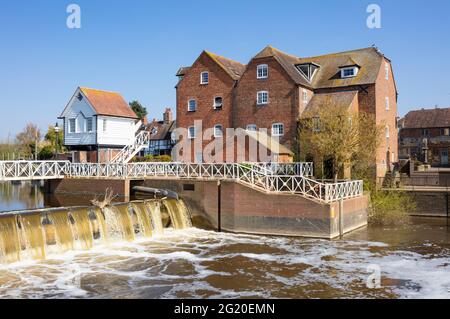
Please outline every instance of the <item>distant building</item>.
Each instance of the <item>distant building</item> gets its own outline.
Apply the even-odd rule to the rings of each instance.
[[[150,123],[146,125],[146,130],[150,132],[150,140],[148,148],[144,150],[145,155],[151,155],[155,156],[166,155],[170,155],[175,142],[172,137],[172,133],[175,128],[175,122],[173,119],[172,109],[167,108],[163,114],[163,121],[158,121],[155,119]]]
[[[449,166],[450,134],[450,108],[435,108],[433,109],[424,109],[412,111],[406,114],[404,118],[399,121],[399,156],[404,157],[416,158],[420,161],[425,162],[434,166]]]
[[[115,156],[127,145],[133,144],[136,134],[140,127],[141,123],[135,114],[121,95],[117,93],[80,87],[76,91],[63,111],[59,118],[64,121],[64,145],[72,154],[72,162],[98,162],[103,163],[112,161]]]

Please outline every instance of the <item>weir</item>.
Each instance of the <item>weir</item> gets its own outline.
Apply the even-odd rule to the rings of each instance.
[[[49,253],[62,253],[72,250],[89,250],[97,244],[107,244],[114,241],[132,241],[138,238],[149,238],[155,235],[163,234],[164,230],[163,225],[177,229],[182,229],[191,227],[190,215],[185,204],[180,200],[150,200],[116,204],[107,206],[103,209],[95,207],[76,207],[5,213],[0,215],[0,263],[8,263],[31,259],[38,260],[45,259]]]

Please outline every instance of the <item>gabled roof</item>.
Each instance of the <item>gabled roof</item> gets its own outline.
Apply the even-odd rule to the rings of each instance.
[[[238,62],[210,52],[206,51],[203,52],[206,54],[211,58],[225,70],[233,79],[234,80],[238,80],[244,72],[246,67],[246,66]]]
[[[280,64],[290,77],[296,84],[300,84],[307,87],[311,87],[311,85],[300,72],[296,69],[295,65],[302,63],[298,57],[288,54],[277,49],[269,45],[267,46],[252,59],[256,59],[272,57],[275,58]]]
[[[434,109],[424,109],[412,111],[408,112],[402,120],[402,128],[441,128],[450,127],[450,108],[436,108]]]
[[[390,61],[377,48],[373,47],[304,58],[285,53],[269,45],[252,58],[251,60],[272,57],[277,60],[287,74],[296,84],[312,89],[331,88],[372,84],[376,83],[377,78],[384,60]],[[247,66],[240,63],[212,53],[205,51],[202,53],[206,54],[217,63],[235,80],[239,80]],[[311,82],[297,69],[296,65],[311,63],[319,66]],[[355,77],[341,78],[340,73],[342,68],[349,66],[359,66],[359,71]],[[181,68],[177,73],[178,76],[184,75],[190,68]]]
[[[119,93],[100,90],[81,87],[79,89],[87,99],[90,104],[94,109],[98,115],[110,116],[137,119],[137,115],[133,111],[128,104],[124,99]]]
[[[336,109],[341,108],[350,108],[355,98],[358,94],[358,91],[342,91],[344,92],[326,93],[318,94],[314,94],[312,98],[305,109],[301,114],[300,119],[309,118],[317,114],[320,109],[327,105],[333,105]]]
[[[164,121],[154,121],[150,123],[146,126],[146,130],[152,133],[153,129],[157,129],[155,133],[150,135],[150,140],[164,140],[171,139],[171,134],[175,129],[175,121],[173,120],[168,123],[164,123]]]

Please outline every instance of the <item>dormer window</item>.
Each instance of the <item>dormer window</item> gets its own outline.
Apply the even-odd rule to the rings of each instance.
[[[158,131],[157,127],[153,127],[151,131],[151,135],[155,135],[159,132]]]
[[[223,101],[222,97],[215,97],[214,100],[214,106],[213,104],[214,109],[222,109]]]
[[[262,64],[257,66],[257,79],[264,79],[268,78],[268,65],[266,64]]]
[[[305,77],[308,82],[311,82],[316,72],[320,67],[320,66],[314,63],[302,63],[304,64],[299,64],[295,65],[298,71]]]
[[[359,68],[355,64],[355,66],[342,67],[341,70],[341,78],[348,78],[355,77],[358,73]]]
[[[205,85],[209,83],[209,72],[205,71],[206,72],[202,72],[201,75],[200,83],[203,85]]]

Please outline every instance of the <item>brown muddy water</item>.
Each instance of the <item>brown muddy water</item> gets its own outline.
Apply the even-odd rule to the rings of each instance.
[[[193,228],[180,230],[166,229],[163,234],[149,239],[138,238],[133,242],[115,242],[105,245],[99,243],[88,251],[71,251],[61,254],[49,255],[45,261],[25,261],[0,265],[0,298],[450,298],[450,230],[445,219],[413,218],[408,225],[393,227],[367,227],[336,241],[310,239],[256,236],[219,233]],[[86,204],[90,198],[76,196],[44,197],[38,186],[0,184],[0,212],[56,206],[65,206]],[[367,288],[367,281],[378,269],[381,273],[381,288]]]

